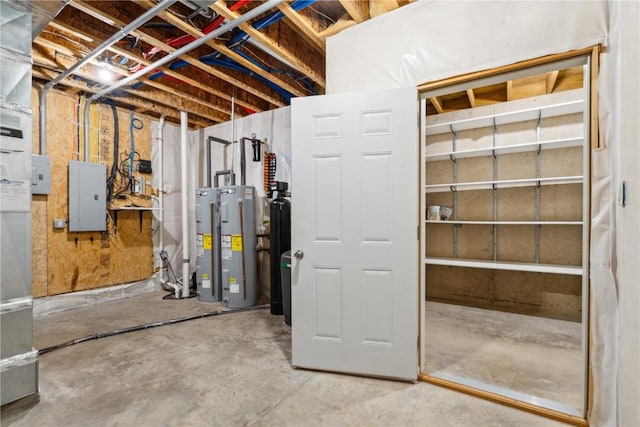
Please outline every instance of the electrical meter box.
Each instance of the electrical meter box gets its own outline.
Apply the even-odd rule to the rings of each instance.
[[[32,194],[37,195],[48,195],[51,191],[51,166],[49,157],[37,155],[32,155],[32,175],[31,179],[32,187]]]
[[[92,231],[106,231],[106,168],[105,164],[74,161],[69,161],[69,232]]]

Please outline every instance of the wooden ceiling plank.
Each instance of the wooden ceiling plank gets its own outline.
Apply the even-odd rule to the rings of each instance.
[[[430,101],[433,106],[439,114],[443,113],[444,111],[443,107],[440,101],[437,97],[433,97],[429,98]]]
[[[223,114],[227,121],[230,119],[230,113],[229,108],[225,109],[218,106],[213,103],[208,102],[197,97],[192,94],[186,93],[176,90],[171,87],[149,79],[144,79],[144,83],[148,85],[177,96],[183,97],[193,102],[218,111]],[[66,55],[70,57],[79,58],[85,57],[83,53],[77,50],[73,50],[66,46],[58,44],[64,41],[54,42],[47,40],[42,34],[34,40],[34,44],[48,48],[53,49],[58,53],[62,55]],[[115,73],[125,76],[130,74],[117,66],[110,66],[110,70]],[[68,64],[59,64],[67,69],[71,64],[71,60]]]
[[[466,92],[471,108],[472,107],[473,109],[476,105],[475,95],[473,89],[467,89]]]
[[[559,73],[559,69],[555,71],[546,73],[546,93],[548,94],[552,93],[555,87]]]
[[[129,97],[124,99],[116,99],[119,103],[146,110],[156,115],[163,115],[179,121],[180,117],[179,111],[170,108],[157,105],[150,102],[133,97]],[[65,78],[58,84],[60,85],[91,93],[96,93],[101,89],[88,86],[85,82]],[[54,79],[59,73],[51,70],[34,67],[32,72],[34,78],[38,78],[47,81]],[[189,121],[200,127],[208,127],[216,122],[205,120],[195,115],[189,115]]]
[[[199,59],[188,54],[184,54],[180,58],[193,66],[198,68],[231,84],[242,90],[252,94],[276,106],[281,107],[285,105],[282,101],[264,93],[260,90],[233,77],[211,66],[202,63]],[[118,28],[126,26],[127,23],[97,8],[83,0],[76,0],[69,3],[69,5],[90,15],[95,17],[108,24]],[[169,54],[177,50],[163,42],[141,31],[137,30],[130,34],[140,39],[153,46],[155,46]]]
[[[219,107],[215,103],[212,107],[218,109],[223,113],[229,113],[231,102],[231,95],[221,91],[183,74],[164,66],[157,69],[163,72],[167,75],[185,82],[205,92],[229,102],[229,108]],[[126,57],[131,60],[141,63],[145,66],[149,66],[152,62],[132,52],[119,48],[115,45],[107,49],[112,53]],[[59,24],[55,24],[55,28],[61,32],[69,34],[73,33],[85,39],[94,40],[97,36],[75,26],[72,27]],[[237,111],[241,111],[240,107],[248,109],[258,113],[265,110],[252,102],[246,102],[237,98],[235,102],[238,108]],[[44,33],[37,37],[35,42],[38,42],[44,35]]]
[[[261,68],[255,64],[247,60],[236,52],[228,48],[224,44],[210,40],[206,45],[227,56],[246,68],[288,91],[290,93],[296,96],[305,96],[307,94],[298,88],[294,87]],[[197,38],[202,38],[205,34],[176,16],[170,12],[165,10],[158,15],[164,20],[172,25],[188,34]],[[144,6],[150,9],[156,5],[149,0],[140,0],[135,2]]]
[[[368,1],[358,0],[340,0],[340,2],[343,7],[356,23],[362,23],[370,18]]]
[[[201,116],[216,122],[224,122],[228,120],[226,116],[223,116],[206,105],[201,104],[189,98],[160,90],[136,90],[128,88],[124,89],[121,90],[139,97],[177,109],[181,109]],[[98,72],[95,66],[88,64],[74,74],[86,79],[94,80]],[[76,62],[71,58],[66,58],[61,54],[56,54],[56,63],[63,68],[68,68]],[[40,47],[34,46],[32,56],[35,63],[45,63],[41,59],[42,52]],[[120,99],[120,97],[114,97],[114,99]],[[46,54],[43,59],[46,61]]]
[[[326,50],[324,39],[322,39],[306,19],[295,11],[288,3],[282,3],[278,5],[279,10],[296,26],[307,39],[320,53],[325,54]]]
[[[293,65],[299,71],[324,89],[327,85],[324,77],[319,73],[313,70],[306,65],[293,53],[286,48],[281,46],[274,40],[257,30],[251,25],[247,23],[243,23],[238,27],[243,31],[260,43]],[[223,16],[228,20],[236,19],[240,14],[230,10],[226,6],[224,0],[218,0],[209,6],[215,12]]]
[[[513,82],[512,80],[508,80],[506,84],[506,97],[507,101],[509,101],[513,100]]]
[[[340,19],[337,22],[326,29],[318,33],[318,36],[323,39],[325,39],[340,32],[357,24],[354,20],[348,19],[350,20],[345,20]]]

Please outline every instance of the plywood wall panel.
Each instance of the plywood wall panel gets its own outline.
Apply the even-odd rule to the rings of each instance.
[[[47,232],[47,196],[41,195],[34,195],[32,198],[32,291],[33,297],[41,297],[47,295],[48,275],[47,243],[48,239]],[[39,91],[32,87],[31,97],[33,108],[32,149],[33,154],[39,154]]]
[[[505,271],[441,266],[428,266],[426,277],[426,296],[428,300],[534,315],[574,321],[581,321],[581,277],[539,273]]]
[[[139,212],[121,211],[118,215],[118,229],[116,234],[113,221],[109,221],[108,232],[88,232],[72,233],[67,230],[54,230],[52,226],[53,219],[68,219],[68,160],[79,160],[84,143],[78,144],[78,113],[76,108],[79,97],[51,90],[47,100],[48,111],[47,130],[47,155],[51,158],[52,176],[52,190],[50,196],[39,196],[34,201],[34,220],[33,231],[34,253],[34,296],[52,295],[90,289],[141,280],[153,275],[153,261],[150,212],[142,212],[142,224]],[[96,105],[99,110],[98,120],[92,127],[91,160],[107,164],[109,169],[113,158],[113,137],[114,127],[110,106]],[[140,116],[144,129],[134,131],[136,150],[142,158],[150,159],[151,146],[150,117]],[[118,109],[120,146],[120,152],[129,151],[129,111]],[[38,114],[38,100],[35,94],[32,99],[35,118]],[[136,198],[136,205],[151,204],[151,199]],[[34,141],[39,138],[38,125],[34,119]]]

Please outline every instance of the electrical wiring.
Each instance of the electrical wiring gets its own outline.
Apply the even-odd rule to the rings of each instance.
[[[119,123],[117,111],[116,106],[112,104],[110,105],[113,117],[114,126],[113,149],[113,160],[109,176],[107,180],[107,200],[110,202],[114,196],[113,194],[115,181],[118,171],[118,163],[119,141]]]
[[[133,179],[134,173],[134,161],[135,149],[134,130],[139,130],[143,129],[143,124],[141,120],[135,117],[134,110],[131,110],[130,117],[130,124],[129,128],[130,134],[130,148],[129,171],[130,183],[131,189],[131,193],[135,192],[134,191],[134,183]]]
[[[202,319],[209,317],[236,313],[241,312],[248,312],[269,309],[271,305],[262,305],[251,307],[238,309],[210,311],[188,316],[169,319],[161,321],[147,323],[106,332],[92,334],[79,338],[70,340],[66,342],[46,347],[38,350],[38,356],[85,342],[142,330],[180,323],[192,320]]]

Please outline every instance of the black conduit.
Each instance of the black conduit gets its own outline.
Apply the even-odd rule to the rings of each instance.
[[[146,329],[150,329],[162,326],[169,325],[202,318],[239,312],[245,312],[269,309],[270,305],[261,305],[252,307],[229,310],[221,310],[206,312],[189,316],[182,317],[143,324],[129,327],[112,331],[93,334],[84,337],[71,340],[60,344],[54,345],[38,350],[38,355],[42,355],[54,351],[84,342],[123,334]]]

